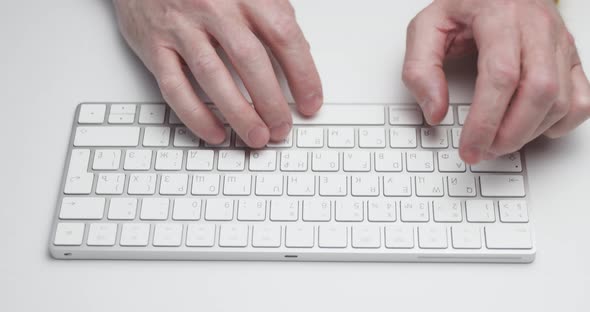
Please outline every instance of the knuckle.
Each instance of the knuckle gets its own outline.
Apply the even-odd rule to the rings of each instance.
[[[558,119],[560,119],[564,117],[568,113],[570,109],[570,105],[568,100],[562,98],[558,98],[555,103],[552,109],[552,114]]]
[[[262,56],[266,55],[266,52],[262,46],[258,41],[248,38],[234,41],[229,47],[230,53],[238,62],[249,63],[254,63],[260,60]]]
[[[171,97],[184,87],[186,83],[185,79],[176,75],[164,73],[158,77],[158,84],[160,88],[163,98],[167,99]]]
[[[555,75],[548,72],[539,72],[529,76],[531,77],[524,82],[524,84],[529,86],[532,90],[536,94],[541,97],[548,100],[555,100],[558,95],[559,91],[559,83]]]
[[[510,88],[514,88],[518,83],[520,79],[520,66],[519,62],[512,58],[508,57],[499,57],[490,60],[487,65],[487,71],[492,84],[498,88],[503,89]]]
[[[277,45],[282,46],[286,46],[295,42],[304,42],[307,46],[307,41],[303,37],[302,33],[295,19],[294,15],[289,12],[283,12],[274,16],[270,22],[271,26],[270,35],[270,40]]]
[[[571,108],[574,114],[582,114],[580,115],[587,117],[585,118],[590,118],[590,94],[585,94],[587,95],[580,95],[575,98],[573,106]]]

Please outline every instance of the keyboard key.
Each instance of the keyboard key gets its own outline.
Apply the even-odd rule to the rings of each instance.
[[[104,122],[105,115],[106,109],[106,105],[102,104],[84,104],[80,106],[80,110],[78,119],[78,123],[83,124],[100,124]]]
[[[531,232],[528,224],[493,224],[485,227],[486,246],[490,249],[532,249],[532,243]]]
[[[408,172],[434,172],[434,159],[433,152],[427,151],[413,151],[411,152],[407,152],[406,157],[406,166]]]
[[[171,109],[170,111],[168,120],[169,124],[174,125],[181,125],[182,123],[182,122],[174,111]]]
[[[137,207],[137,198],[126,198],[116,197],[110,199],[108,215],[108,220],[131,220],[135,219],[136,215]]]
[[[466,172],[466,166],[465,162],[461,159],[457,150],[450,150],[448,151],[442,151],[438,152],[438,164],[440,172]]]
[[[454,110],[453,106],[449,106],[446,114],[442,121],[438,124],[443,125],[453,125],[455,121],[454,120]]]
[[[435,200],[433,203],[433,216],[435,222],[461,222],[463,218],[462,215],[462,208],[460,200],[452,200],[442,199],[440,200]]]
[[[157,104],[145,104],[141,106],[139,118],[139,124],[160,124],[164,123],[166,107],[165,105]]]
[[[527,206],[526,201],[522,200],[501,200],[498,205],[499,205],[500,218],[501,222],[510,223],[525,223],[529,221]]]
[[[395,148],[417,148],[417,136],[415,128],[403,128],[395,127],[390,129],[390,147]]]
[[[85,226],[84,223],[57,223],[56,231],[53,243],[57,246],[78,246],[82,244],[84,233]]]
[[[524,180],[522,176],[518,175],[484,175],[480,177],[481,195],[485,197],[524,197],[525,195]]]
[[[266,202],[263,200],[252,198],[243,199],[239,200],[238,205],[238,213],[237,217],[239,221],[264,221],[266,217]]]
[[[190,247],[210,247],[214,246],[215,240],[215,224],[199,223],[192,223],[188,225],[187,234],[186,245]]]
[[[283,176],[275,174],[266,174],[262,175],[256,175],[255,194],[258,196],[279,196],[283,194]]]
[[[476,197],[476,189],[475,180],[474,176],[468,175],[457,175],[455,176],[449,176],[447,180],[449,196],[454,197]]]
[[[110,112],[108,120],[109,124],[131,124],[135,121],[136,104],[112,104],[110,108]]]
[[[368,215],[368,220],[372,222],[392,222],[396,221],[396,202],[392,200],[393,201],[379,200],[370,200],[368,203],[367,213]]]
[[[402,172],[402,153],[393,151],[386,151],[384,152],[375,152],[375,171],[382,172]]]
[[[381,239],[380,228],[375,226],[352,226],[352,248],[379,248],[381,245]]]
[[[396,225],[385,226],[385,247],[388,248],[406,248],[404,249],[414,248],[414,227],[410,225],[404,224],[396,224]]]
[[[152,154],[152,150],[127,150],[125,154],[124,170],[148,170],[151,168]]]
[[[440,176],[435,176],[425,175],[423,176],[418,176],[415,178],[416,184],[416,195],[426,197],[442,197],[444,194],[444,182],[443,184],[444,179]]]
[[[401,204],[400,213],[402,222],[429,222],[429,206],[428,201],[422,200],[402,200]]]
[[[272,150],[264,150],[262,151],[251,151],[249,158],[249,171],[275,171],[277,166],[277,152]]]
[[[144,131],[143,146],[148,147],[165,147],[169,145],[170,137],[170,127],[146,127]]]
[[[293,110],[293,124],[296,125],[385,125],[385,120],[384,105],[378,105],[365,104],[361,105],[347,105],[324,105],[313,117],[306,117],[302,116],[296,112],[296,108],[293,106],[289,107]]]
[[[451,131],[452,144],[453,148],[458,149],[460,145],[460,140],[462,129],[463,128],[453,128]]]
[[[447,233],[446,226],[433,224],[431,225],[422,225],[418,227],[419,247],[423,249],[444,249],[448,248]]]
[[[96,190],[96,194],[106,194],[119,195],[123,193],[124,186],[125,182],[125,175],[121,173],[100,173],[97,182]]]
[[[341,222],[360,222],[364,220],[364,208],[363,201],[357,200],[337,200],[335,208],[335,220]]]
[[[391,125],[423,125],[423,115],[421,109],[416,105],[401,105],[397,106],[393,105],[389,107],[389,121]]]
[[[281,171],[292,172],[307,171],[308,165],[308,153],[303,151],[285,151],[281,153]]]
[[[371,169],[371,156],[369,152],[361,151],[352,151],[343,153],[343,163],[344,171],[349,172],[369,172]]]
[[[253,226],[253,230],[252,247],[259,247],[276,248],[281,246],[281,226],[276,224],[258,224]]]
[[[179,127],[175,128],[174,140],[173,145],[176,147],[198,147],[200,144],[200,139],[188,129],[185,127]]]
[[[181,170],[184,154],[182,150],[158,150],[156,155],[155,170]]]
[[[71,153],[64,191],[65,194],[90,194],[92,187],[94,178],[94,174],[88,172],[88,169],[90,157],[90,150],[84,149],[74,149]]]
[[[121,156],[121,150],[96,150],[94,156],[93,166],[93,170],[116,170],[119,168]]]
[[[128,190],[128,194],[133,195],[152,195],[155,193],[156,181],[156,174],[146,173],[140,174],[131,174],[130,176]]]
[[[319,180],[320,180],[319,191],[320,196],[346,196],[348,187],[347,186],[347,176],[343,175],[327,175],[325,176],[321,176]]]
[[[87,241],[87,245],[92,246],[111,246],[115,245],[116,241],[117,229],[117,224],[113,223],[94,223],[90,224]]]
[[[314,226],[310,225],[302,224],[295,224],[291,225],[286,225],[286,236],[285,243],[286,247],[291,248],[310,248],[314,246],[315,239],[314,230]]]
[[[315,195],[315,176],[311,175],[288,175],[287,178],[287,194],[290,196],[311,196]]]
[[[318,228],[318,246],[321,248],[346,248],[348,244],[347,233],[347,227],[342,225],[334,224],[327,224],[325,225],[320,225]]]
[[[326,221],[331,221],[331,202],[328,200],[317,200],[305,200],[301,203],[303,203],[303,211],[302,215],[303,221],[311,222]]]
[[[160,223],[155,225],[154,235],[153,242],[153,246],[160,247],[173,247],[180,246],[182,239],[182,231],[183,227],[182,224],[168,223]]]
[[[364,148],[385,148],[386,144],[385,131],[381,126],[377,128],[359,128],[359,147]]]
[[[252,176],[245,174],[235,174],[233,175],[226,175],[224,179],[224,185],[223,194],[232,196],[233,195],[241,195],[243,196],[251,194],[251,186]]]
[[[74,146],[78,147],[85,146],[108,147],[133,147],[138,145],[140,128],[131,126],[115,126],[109,127],[87,126],[76,127],[76,131],[74,141]]]
[[[409,175],[402,174],[398,175],[387,175],[383,177],[383,194],[386,196],[396,196],[394,197],[402,196],[407,197],[412,195],[412,185],[411,183],[412,179]]]
[[[453,248],[458,249],[482,249],[481,234],[481,226],[465,225],[456,225],[451,228],[452,242]]]
[[[193,177],[192,189],[191,193],[194,195],[218,195],[220,186],[220,175],[216,174],[198,174]]]
[[[186,167],[187,170],[204,171],[209,171],[213,170],[214,154],[214,150],[189,150],[187,154],[187,158]]]
[[[459,105],[457,108],[458,112],[458,116],[459,122],[460,125],[464,125],[466,119],[468,115],[470,109],[470,105]]]
[[[423,148],[448,148],[449,146],[446,128],[436,127],[429,128],[421,128],[421,144]]]
[[[269,142],[267,145],[267,147],[272,148],[289,148],[293,146],[293,131],[290,131],[284,139],[278,142]]]
[[[172,217],[174,220],[178,220],[195,221],[200,219],[202,207],[201,199],[185,198],[178,198],[174,199],[173,208],[173,213]]]
[[[297,146],[300,147],[315,148],[319,148],[324,146],[324,128],[311,128],[297,128]]]
[[[466,200],[466,213],[468,222],[496,222],[495,213],[494,202],[490,200]]]
[[[223,171],[243,171],[245,167],[245,150],[223,150],[219,151],[218,164],[218,170]]]
[[[339,171],[339,153],[334,151],[323,151],[319,152],[312,152],[312,170],[316,172],[335,172]]]
[[[294,221],[298,220],[298,201],[290,199],[272,199],[271,204],[270,221]]]
[[[69,219],[94,220],[99,220],[103,218],[105,203],[105,199],[96,197],[64,197],[62,200],[59,218],[63,220]]]
[[[360,175],[358,176],[352,176],[351,179],[352,186],[351,191],[352,196],[379,196],[379,177],[371,175]]]
[[[233,219],[233,215],[234,201],[230,199],[220,198],[211,198],[206,200],[205,215],[205,220],[210,221],[230,221]]]
[[[187,192],[188,174],[162,174],[160,182],[160,194],[165,195],[185,195]]]
[[[472,165],[471,168],[472,172],[522,172],[523,169],[521,161],[520,152],[516,152],[511,154],[505,155],[493,160],[485,160],[475,165]]]
[[[142,201],[141,208],[140,219],[145,220],[164,220],[168,219],[169,205],[169,199],[165,198],[143,198]]]
[[[150,224],[144,223],[126,223],[122,225],[120,241],[120,246],[147,246],[149,238],[150,232]]]
[[[355,145],[355,128],[346,128],[343,127],[339,128],[328,128],[328,146],[331,148],[353,148]]]

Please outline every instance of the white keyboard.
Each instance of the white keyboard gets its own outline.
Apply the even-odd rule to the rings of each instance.
[[[74,122],[50,240],[50,254],[59,259],[165,259],[232,260],[505,262],[532,262],[535,254],[524,157],[516,153],[472,166],[466,165],[457,154],[462,125],[469,110],[469,105],[453,105],[439,127],[425,126],[421,111],[414,105],[325,105],[315,118],[305,119],[294,114],[294,128],[286,140],[271,144],[264,150],[248,150],[226,123],[228,139],[218,146],[209,145],[192,135],[167,106],[162,104],[89,104],[78,105]]]

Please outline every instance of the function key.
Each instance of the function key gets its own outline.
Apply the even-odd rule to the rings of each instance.
[[[78,122],[81,124],[99,124],[103,123],[105,115],[106,109],[106,104],[82,104],[79,113]]]
[[[134,122],[136,109],[136,104],[113,104],[111,106],[109,118],[108,122],[114,124],[130,124]]]
[[[164,123],[166,108],[166,106],[162,104],[146,104],[141,106],[140,110],[139,121],[140,124],[160,124]]]
[[[399,105],[395,106],[389,106],[389,119],[391,125],[423,125],[423,116],[422,112],[418,106],[414,105]]]

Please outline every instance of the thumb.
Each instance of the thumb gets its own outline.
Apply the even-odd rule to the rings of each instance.
[[[454,25],[443,25],[448,23],[442,8],[434,3],[419,13],[410,23],[407,30],[406,49],[402,78],[405,84],[416,99],[421,108],[428,123],[434,125],[440,123],[446,114],[448,107],[448,84],[443,69],[443,65],[448,34],[447,29],[452,29]]]

